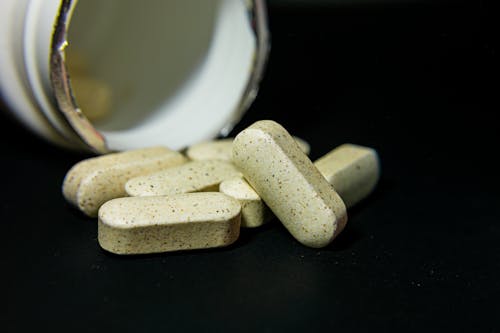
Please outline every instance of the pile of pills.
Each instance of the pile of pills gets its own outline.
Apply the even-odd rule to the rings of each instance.
[[[306,246],[317,248],[327,246],[345,227],[347,220],[347,209],[366,197],[375,187],[379,177],[379,159],[374,149],[348,144],[340,146],[313,163],[307,156],[311,147],[303,140],[293,137],[280,125],[273,121],[265,120],[256,122],[233,138],[202,143],[188,148],[184,154],[162,147],[156,147],[112,154],[89,159],[76,164],[66,175],[63,186],[63,194],[66,200],[89,216],[98,217],[98,241],[102,248],[115,254],[141,254],[228,246],[238,239],[241,227],[252,228],[259,227],[275,217],[280,220],[293,237]]]

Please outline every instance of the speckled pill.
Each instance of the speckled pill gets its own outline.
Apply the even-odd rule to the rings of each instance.
[[[169,195],[205,191],[218,191],[219,184],[225,180],[233,178],[242,177],[241,172],[237,170],[235,166],[227,162],[216,160],[208,160],[206,161],[192,161],[177,167],[172,168],[145,176],[133,178],[128,181],[125,186],[126,192],[129,196],[148,196]]]
[[[116,198],[126,196],[125,188],[125,184],[129,179],[182,164],[187,162],[187,158],[177,152],[164,147],[153,147],[151,148],[142,149],[110,154],[85,160],[78,163],[70,169],[65,178],[63,184],[63,194],[66,200],[78,208],[87,215],[95,217],[100,206],[107,201]]]
[[[338,147],[314,162],[314,164],[323,175],[334,188],[341,197],[348,208],[353,206],[372,192],[378,182],[380,171],[380,165],[377,152],[373,149],[361,146],[350,144],[345,144]]]
[[[228,246],[239,238],[241,207],[238,201],[221,193],[213,192],[207,193],[193,193],[170,196],[142,197],[130,197],[115,199],[104,204],[99,210],[98,227],[98,240],[101,247],[110,252],[117,254],[142,254],[194,249],[201,249]]]
[[[345,144],[338,147],[319,159],[314,163],[317,168],[330,183],[341,197],[348,208],[353,206],[372,192],[378,182],[380,170],[378,155],[374,149],[351,144]],[[219,187],[219,191],[240,201],[242,208],[242,216],[241,227],[257,227],[262,225],[272,218],[272,214],[267,206],[249,184],[243,178],[237,178],[222,182]]]
[[[241,226],[251,228],[258,227],[266,223],[273,217],[272,213],[252,187],[242,178],[236,178],[224,181],[220,184],[219,189],[220,192],[236,199],[240,202],[242,208],[241,219]]]
[[[223,139],[205,142],[200,143],[193,145],[186,150],[186,155],[192,160],[222,160],[232,162],[232,150],[233,138],[227,138]],[[310,150],[310,145],[304,140],[297,137],[294,137],[295,140],[305,154],[309,154]]]
[[[233,162],[243,173],[245,177],[259,195],[288,230],[298,241],[307,246],[318,248],[328,245],[343,229],[347,221],[346,207],[341,198],[308,158],[300,149],[288,132],[280,125],[273,121],[266,120],[257,122],[240,133],[235,139],[233,145]]]

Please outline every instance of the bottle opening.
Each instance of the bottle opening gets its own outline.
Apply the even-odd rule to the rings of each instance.
[[[80,0],[74,9],[68,31],[68,45],[65,59],[77,105],[104,137],[110,150],[122,150],[162,144],[178,149],[199,141],[214,137],[227,125],[242,113],[242,100],[252,74],[257,45],[246,1],[222,0],[150,0],[146,3],[139,3],[134,0]]]

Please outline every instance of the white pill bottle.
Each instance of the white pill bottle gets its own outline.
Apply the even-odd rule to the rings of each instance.
[[[79,0],[0,0],[0,90],[2,103],[30,129],[52,142],[68,147],[100,153],[158,145],[165,145],[176,149],[229,132],[255,98],[269,50],[269,40],[264,0]],[[76,64],[82,61],[85,74],[103,84],[110,92],[109,114],[97,121],[91,121],[79,104],[77,86],[73,86],[71,80],[73,73],[68,63],[70,56]]]

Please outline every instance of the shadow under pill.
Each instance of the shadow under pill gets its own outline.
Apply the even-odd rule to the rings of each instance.
[[[321,250],[334,252],[343,251],[353,248],[354,244],[355,244],[362,239],[365,238],[365,234],[355,228],[350,228],[348,227],[335,238],[331,244]]]

